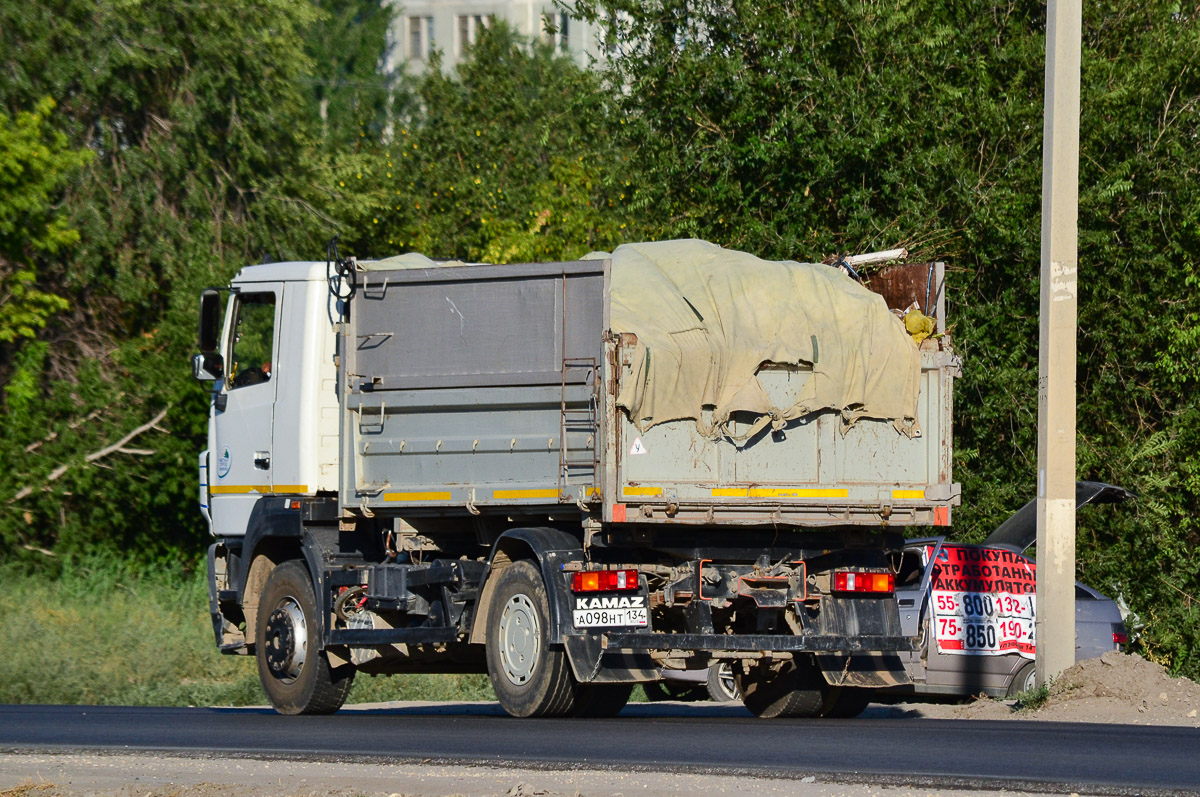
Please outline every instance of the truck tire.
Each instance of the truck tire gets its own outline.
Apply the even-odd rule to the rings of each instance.
[[[334,713],[344,704],[356,672],[351,664],[333,669],[320,645],[316,604],[312,583],[307,569],[301,561],[293,560],[278,565],[267,578],[259,603],[256,633],[256,655],[260,680],[269,701],[276,711],[286,715]]]
[[[826,703],[831,688],[815,664],[808,657],[798,660],[785,661],[777,670],[765,664],[755,664],[747,672],[740,666],[733,666],[734,680],[744,705],[755,715],[762,718],[819,717]]]
[[[830,718],[851,718],[856,717],[864,711],[871,701],[871,694],[868,689],[853,687],[832,687],[819,716]]]
[[[549,604],[545,585],[536,566],[527,559],[513,563],[498,574],[486,632],[486,657],[489,676],[499,702],[506,712],[516,717],[568,716],[575,708],[577,687],[564,648],[549,644]]]
[[[608,718],[617,716],[629,701],[634,685],[629,683],[618,683],[584,684],[576,686],[576,700],[573,716],[583,718]]]
[[[707,683],[707,692],[711,700],[718,703],[735,702],[741,699],[734,679],[731,662],[727,661],[720,661],[709,667]]]

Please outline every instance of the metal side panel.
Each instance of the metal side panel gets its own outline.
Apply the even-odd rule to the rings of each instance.
[[[664,424],[639,432],[623,413],[614,413],[609,422],[618,439],[608,442],[617,462],[614,484],[606,500],[605,519],[621,521],[692,523],[795,523],[799,525],[881,524],[948,525],[951,507],[959,503],[960,487],[952,481],[952,381],[959,368],[953,353],[933,340],[922,349],[922,377],[918,413],[923,435],[908,439],[889,422],[863,419],[843,434],[839,412],[818,412],[791,422],[780,436],[767,430],[744,442],[706,438],[691,419]],[[760,379],[778,406],[788,406],[811,374],[802,368],[774,367],[760,371]]]
[[[348,325],[346,381],[351,392],[467,387],[560,385],[563,359],[598,357],[603,329],[605,260],[573,263],[453,267],[431,270],[374,271],[361,274]]]
[[[346,506],[402,507],[432,511],[478,511],[490,506],[574,504],[595,496],[599,482],[597,455],[597,383],[605,319],[607,260],[575,263],[453,267],[444,269],[371,272],[359,287],[341,337],[342,437],[342,500]]]

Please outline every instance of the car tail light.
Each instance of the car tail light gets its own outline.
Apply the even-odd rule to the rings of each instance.
[[[1128,635],[1123,623],[1114,623],[1112,626],[1112,636],[1114,645],[1119,646],[1124,645],[1128,643]]]
[[[860,593],[892,593],[894,589],[894,576],[890,573],[842,571],[834,571],[833,576],[833,589],[837,592]]]
[[[631,590],[639,588],[638,571],[634,569],[583,571],[573,574],[572,587],[573,592],[599,592],[610,591]]]

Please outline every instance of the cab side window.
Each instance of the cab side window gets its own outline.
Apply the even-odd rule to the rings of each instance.
[[[275,313],[275,294],[270,292],[258,293],[242,293],[237,297],[234,320],[233,338],[227,373],[231,389],[267,382],[271,379]]]

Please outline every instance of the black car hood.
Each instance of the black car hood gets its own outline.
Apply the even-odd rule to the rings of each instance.
[[[1037,498],[1027,503],[992,532],[982,543],[989,545],[1008,545],[1022,551],[1035,543],[1037,534]],[[1119,503],[1135,498],[1135,494],[1121,487],[1104,483],[1078,480],[1076,492],[1076,508],[1095,503]]]

